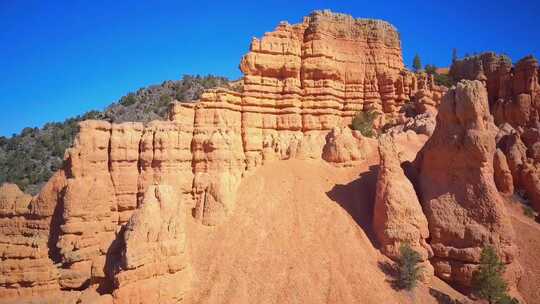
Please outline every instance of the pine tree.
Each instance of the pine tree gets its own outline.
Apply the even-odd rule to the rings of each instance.
[[[452,62],[453,64],[456,60],[457,62],[458,57],[457,50],[456,48],[453,48],[452,53]]]
[[[400,247],[399,268],[398,285],[402,288],[407,290],[411,290],[417,286],[417,282],[420,277],[423,267],[418,265],[421,260],[420,254],[412,249],[409,244],[402,244]]]
[[[413,60],[413,68],[415,72],[417,72],[421,70],[422,66],[420,56],[417,54],[416,54]]]
[[[477,271],[474,272],[472,282],[473,293],[480,298],[485,299],[491,304],[513,303],[517,303],[517,300],[511,298],[506,294],[508,287],[502,276],[503,276],[505,269],[505,265],[500,260],[492,246],[485,246],[481,252],[480,265]]]

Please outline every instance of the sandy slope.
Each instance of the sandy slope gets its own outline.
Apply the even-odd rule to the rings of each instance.
[[[516,242],[519,248],[520,253],[518,259],[523,271],[521,279],[518,283],[518,288],[521,294],[528,303],[540,303],[540,265],[538,253],[540,253],[540,224],[527,217],[523,213],[522,206],[518,203],[513,203],[509,202],[508,209],[512,217],[512,221],[516,237]]]
[[[186,303],[439,303],[434,296],[444,300],[446,294],[460,296],[440,280],[434,279],[432,290],[422,285],[415,293],[397,292],[392,287],[380,266],[385,260],[373,246],[369,238],[369,230],[376,177],[377,157],[373,157],[367,162],[355,168],[336,168],[322,161],[279,161],[265,165],[242,180],[235,212],[228,221],[220,226],[211,228],[194,223],[190,224],[188,234],[195,282]]]

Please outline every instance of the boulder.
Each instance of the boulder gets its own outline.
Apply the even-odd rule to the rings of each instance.
[[[367,156],[371,151],[374,140],[363,136],[359,131],[353,130],[347,127],[339,128],[341,127],[334,127],[326,137],[326,142],[322,152],[322,159],[328,162],[336,164],[351,164],[354,162],[365,160]]]

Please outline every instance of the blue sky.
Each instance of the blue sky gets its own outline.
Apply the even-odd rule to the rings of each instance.
[[[514,61],[528,54],[540,57],[540,1],[416,1],[315,1],[250,1],[245,3],[238,1],[99,1],[50,1],[0,0],[0,135],[8,136],[26,127],[39,127],[49,121],[60,121],[92,109],[102,109],[125,94],[147,85],[180,78],[184,74],[213,74],[236,78],[240,77],[238,66],[240,58],[247,50],[252,37],[258,37],[271,30],[283,19],[295,24],[314,9],[327,9],[350,14],[356,17],[367,17],[387,20],[397,27],[401,35],[405,62],[409,66],[415,53],[419,53],[423,62],[443,66],[449,65],[452,48],[457,48],[460,55],[487,50],[507,53]]]

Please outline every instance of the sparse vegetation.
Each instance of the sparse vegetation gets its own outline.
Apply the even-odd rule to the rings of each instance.
[[[499,258],[494,248],[490,246],[485,246],[481,252],[480,265],[477,271],[474,272],[472,282],[473,294],[482,299],[486,300],[491,304],[502,304],[519,303],[516,299],[510,297],[507,293],[508,286],[503,277],[505,266]]]
[[[446,74],[439,74],[437,71],[437,67],[434,65],[430,64],[426,64],[425,68],[425,72],[428,74],[433,75],[435,83],[435,84],[447,87],[450,87],[456,84],[456,81],[453,80],[452,77]]]
[[[412,249],[409,244],[402,244],[400,248],[399,267],[398,279],[397,282],[399,287],[403,289],[410,290],[415,288],[420,277],[422,273],[422,266],[418,265],[421,260],[420,254]]]
[[[375,111],[361,111],[356,115],[352,121],[351,128],[360,132],[363,136],[370,137],[375,137],[376,135],[373,124],[378,115]]]
[[[536,213],[532,207],[527,205],[524,205],[522,206],[524,215],[530,218],[535,219],[536,217]]]
[[[126,106],[130,106],[136,103],[137,103],[137,99],[135,94],[133,93],[129,93],[129,94],[121,98],[120,103],[121,105]]]
[[[416,54],[413,60],[413,64],[412,66],[415,72],[419,72],[421,70],[422,66],[420,56],[417,54]]]
[[[42,128],[25,128],[19,135],[14,134],[11,138],[0,137],[0,184],[7,182],[15,183],[24,191],[35,195],[44,183],[62,166],[65,150],[71,146],[78,131],[78,122],[87,119],[99,119],[117,122],[130,121],[140,121],[145,122],[155,119],[161,119],[166,115],[168,104],[174,99],[185,101],[191,101],[199,98],[200,94],[206,89],[219,86],[230,87],[227,78],[210,75],[206,76],[196,76],[184,75],[181,80],[164,82],[160,85],[156,85],[141,89],[134,93],[130,93],[111,105],[104,111],[90,111],[83,115],[68,119],[61,123],[57,122],[45,124]]]

